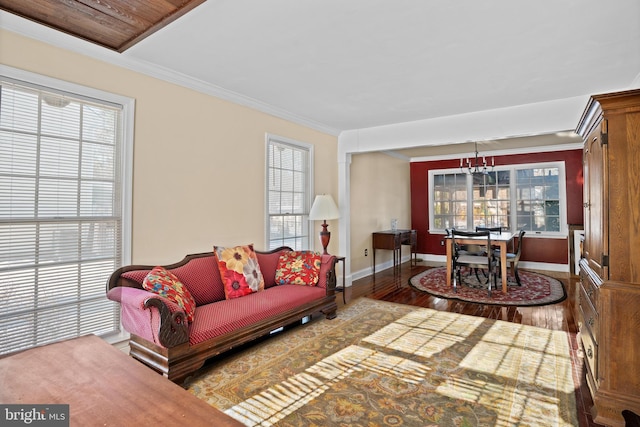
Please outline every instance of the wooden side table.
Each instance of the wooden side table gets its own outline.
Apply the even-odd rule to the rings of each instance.
[[[341,262],[343,271],[342,278],[342,287],[336,286],[335,290],[338,292],[342,292],[343,299],[343,303],[346,304],[346,299],[345,295],[346,289],[346,270],[345,257],[343,256],[336,256],[337,261],[336,262],[336,263]]]
[[[396,230],[386,230],[372,233],[373,272],[375,276],[375,257],[376,249],[393,250],[393,261],[394,273],[398,271],[401,263],[401,249],[402,245],[407,245],[411,246],[410,259],[413,263],[415,255],[415,262],[417,265],[417,255],[416,251],[417,247],[417,234],[416,230],[400,229]]]

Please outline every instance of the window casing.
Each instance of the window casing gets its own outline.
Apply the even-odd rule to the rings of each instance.
[[[0,300],[4,303],[0,319],[0,354],[92,333],[106,338],[122,336],[118,305],[106,299],[105,285],[110,274],[125,262],[130,262],[130,164],[133,104],[132,100],[6,67],[0,67],[0,179]]]
[[[468,174],[457,169],[437,170],[429,170],[430,225],[430,232],[443,232],[447,228],[455,228],[463,230],[473,230],[477,227],[491,227],[500,226],[507,230],[514,231],[523,229],[530,234],[552,236],[566,236],[566,186],[564,161],[536,164],[523,164],[497,167],[486,174]]]
[[[308,216],[311,205],[312,184],[313,146],[273,135],[267,135],[266,140],[267,151],[266,202],[266,238],[269,249],[274,249],[280,246],[288,246],[296,250],[303,250],[310,249],[310,228]]]

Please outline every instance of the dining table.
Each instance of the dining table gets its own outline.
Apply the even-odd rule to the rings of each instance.
[[[507,249],[509,244],[516,235],[516,233],[503,231],[499,233],[495,232],[490,233],[491,246],[495,249],[500,249],[500,267],[502,291],[503,293],[507,293]],[[452,286],[451,280],[452,276],[452,259],[454,251],[453,250],[451,236],[445,237],[446,246],[447,268],[446,282],[447,286]],[[456,236],[455,240],[457,244],[469,244],[480,245],[487,240],[486,236],[472,236],[468,237]]]

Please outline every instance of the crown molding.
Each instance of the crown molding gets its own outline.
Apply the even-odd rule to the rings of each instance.
[[[126,56],[127,52],[119,53],[23,18],[4,11],[0,11],[0,28],[41,42],[117,66],[171,83],[250,108],[333,136],[338,136],[341,130],[335,128],[261,101],[191,77],[160,66]]]
[[[567,144],[563,144],[539,146],[533,146],[500,150],[491,151],[489,152],[491,156],[501,156],[519,154],[528,154],[548,152],[553,152],[573,150],[583,150],[583,143],[569,143]],[[412,157],[409,162],[441,161],[444,160],[459,159],[464,156],[457,154],[452,154],[433,156]]]
[[[396,152],[392,150],[385,150],[380,152],[389,156],[403,161],[410,162],[411,158],[402,154]]]

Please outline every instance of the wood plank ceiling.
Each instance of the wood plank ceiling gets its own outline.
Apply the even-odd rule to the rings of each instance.
[[[45,0],[0,0],[0,9],[17,15],[118,52],[122,52],[196,7],[207,0]]]

